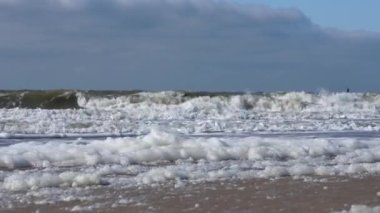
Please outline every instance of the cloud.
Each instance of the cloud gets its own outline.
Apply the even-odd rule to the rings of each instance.
[[[322,87],[337,89],[352,85],[363,90],[372,90],[377,88],[377,82],[371,79],[379,77],[376,71],[379,67],[380,45],[379,34],[370,32],[350,32],[323,28],[315,24],[299,10],[294,8],[275,9],[265,6],[241,4],[228,1],[206,0],[37,0],[33,1],[21,0],[0,0],[0,67],[2,74],[0,81],[3,88],[69,88],[102,89],[181,89],[204,90],[312,90]],[[366,83],[356,82],[363,74],[367,78]]]

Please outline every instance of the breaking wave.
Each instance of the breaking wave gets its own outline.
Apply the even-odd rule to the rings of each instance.
[[[186,107],[191,106],[200,109],[206,106],[212,105],[215,109],[226,108],[234,108],[243,110],[264,111],[352,111],[376,111],[380,109],[380,94],[374,93],[331,93],[323,91],[319,93],[297,92],[251,93],[206,92],[193,92],[171,91],[152,92],[136,91],[81,91],[60,90],[56,91],[6,91],[0,92],[0,108],[20,108],[33,109],[37,108],[46,109],[77,109],[81,108],[90,109],[121,109],[133,105],[137,107],[146,106],[175,106]]]

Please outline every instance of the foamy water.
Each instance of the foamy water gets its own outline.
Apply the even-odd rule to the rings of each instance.
[[[83,93],[77,93],[79,109],[52,109],[8,108],[0,109],[0,183],[1,207],[33,203],[48,203],[62,201],[78,200],[88,189],[100,187],[123,188],[143,186],[156,187],[165,184],[171,184],[177,188],[187,184],[202,183],[209,181],[242,180],[261,178],[267,179],[288,176],[296,178],[305,176],[310,177],[370,175],[380,173],[380,98],[377,94],[347,93],[322,93],[318,94],[302,93],[234,94],[221,95],[209,94],[186,95],[179,92],[167,92],[151,93],[143,92],[132,95],[102,96],[89,96]]]
[[[134,95],[92,96],[88,97],[83,93],[77,93],[78,99],[75,105],[79,105],[81,109],[57,109],[53,110],[41,109],[15,108],[0,109],[0,138],[35,134],[45,136],[54,135],[59,136],[74,135],[78,136],[82,134],[91,135],[114,135],[147,134],[153,128],[157,126],[187,134],[195,134],[215,132],[236,133],[306,131],[378,131],[380,127],[380,96],[376,94],[348,93],[327,93],[313,94],[300,92],[296,93],[282,93],[227,95],[201,95],[195,94],[191,97],[179,92],[168,92],[148,93],[142,92]]]

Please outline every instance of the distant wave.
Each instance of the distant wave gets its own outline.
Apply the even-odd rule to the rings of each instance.
[[[37,108],[46,109],[58,109],[79,108],[77,100],[77,96],[75,91],[2,91],[0,94],[0,108],[28,108],[33,109]]]
[[[301,110],[314,111],[333,111],[337,110],[342,111],[359,111],[363,110],[368,111],[376,111],[380,109],[380,94],[374,93],[338,93],[322,92],[318,93],[296,92],[252,93],[207,92],[166,91],[156,92],[134,91],[87,91],[65,90],[57,90],[53,91],[4,91],[0,92],[0,108],[53,109],[71,109],[88,108],[109,109],[123,108],[127,105],[145,106],[174,105],[180,105],[182,104],[196,106],[201,109],[206,105],[214,104],[216,108],[232,107],[244,110],[267,111],[297,111]]]
[[[172,104],[179,104],[194,98],[204,96],[204,97],[227,96],[236,95],[241,93],[213,92],[215,93],[205,92],[176,92],[172,91],[158,92],[145,92],[136,90],[126,91],[88,91],[66,90],[22,90],[18,91],[0,91],[0,108],[16,108],[35,109],[39,108],[44,109],[71,109],[86,108],[85,106],[87,102],[106,102],[112,104],[112,99],[119,102],[121,100],[131,104],[146,102],[148,103],[163,104],[167,105]],[[80,107],[80,103],[84,105]]]

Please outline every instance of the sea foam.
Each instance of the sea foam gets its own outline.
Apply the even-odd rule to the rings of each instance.
[[[216,95],[207,94],[190,96],[185,93],[171,91],[155,93],[140,93],[125,95],[97,96],[93,95],[88,97],[78,92],[78,104],[81,109],[46,109],[4,108],[0,109],[0,138],[4,138],[37,135],[44,137],[63,136],[116,135],[133,135],[147,134],[155,125],[187,134],[200,134],[213,132],[226,133],[279,132],[310,131],[328,132],[333,131],[359,131],[372,132],[380,130],[380,97],[376,94],[354,93],[323,93],[315,94],[302,92]]]
[[[115,188],[157,186],[168,184],[178,187],[191,183],[214,181],[248,180],[257,178],[270,179],[284,177],[298,178],[309,177],[374,175],[380,173],[380,98],[379,94],[359,93],[311,93],[301,92],[244,94],[240,93],[196,93],[168,91],[164,92],[72,92],[30,93],[28,97],[38,96],[41,103],[31,103],[33,107],[25,107],[22,103],[22,94],[16,93],[1,95],[4,107],[0,109],[0,197],[0,206],[13,205],[13,201],[24,202],[31,202],[35,196],[42,198],[37,202],[53,202],[64,199],[66,195],[71,198],[80,198],[87,189],[108,185]],[[72,104],[60,103],[66,100]],[[14,104],[7,101],[21,101]],[[53,97],[53,101],[44,102]]]
[[[33,189],[43,187],[76,186],[99,184],[106,182],[112,183],[107,177],[118,174],[128,174],[134,184],[144,184],[163,183],[173,181],[181,181],[200,182],[209,180],[232,179],[271,178],[286,176],[332,175],[373,174],[380,172],[380,140],[376,138],[363,140],[347,138],[270,137],[191,137],[158,130],[154,130],[146,136],[83,141],[79,140],[68,143],[60,141],[53,141],[44,143],[32,142],[19,143],[14,145],[0,147],[0,168],[7,169],[9,176],[5,175],[3,185],[5,189],[14,190]],[[77,173],[56,172],[67,167],[77,168]],[[16,171],[21,168],[30,168],[20,174]],[[41,171],[36,174],[36,169]],[[91,174],[96,176],[87,176]]]

